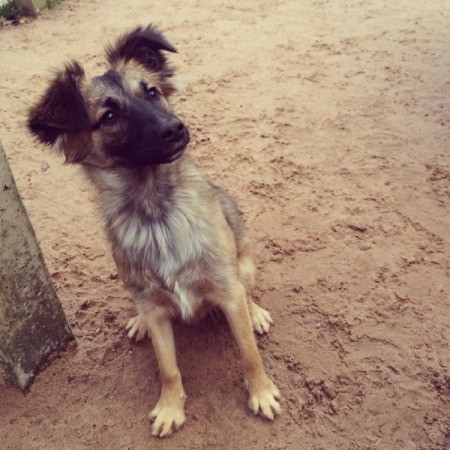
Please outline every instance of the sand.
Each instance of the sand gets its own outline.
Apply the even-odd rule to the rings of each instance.
[[[39,374],[28,395],[0,386],[0,447],[4,449],[145,449],[149,448],[226,449],[442,449],[450,447],[449,256],[450,100],[450,3],[446,1],[294,1],[150,1],[68,0],[24,25],[0,28],[0,136],[77,343],[54,359],[49,367]],[[187,422],[180,432],[165,440],[151,438],[147,414],[158,398],[160,384],[151,342],[136,344],[126,339],[125,325],[134,307],[117,277],[92,189],[77,167],[63,166],[60,158],[34,143],[24,127],[26,110],[44,90],[52,69],[72,58],[80,59],[89,76],[104,71],[103,44],[133,26],[155,22],[180,52],[170,59],[186,77],[188,87],[180,97],[178,112],[191,130],[190,156],[215,183],[220,184],[236,197],[244,211],[259,271],[255,300],[271,311],[275,324],[269,336],[257,339],[266,367],[283,392],[283,415],[271,423],[250,415],[236,347],[226,323],[219,318],[195,327],[175,324],[178,356],[187,395]]]

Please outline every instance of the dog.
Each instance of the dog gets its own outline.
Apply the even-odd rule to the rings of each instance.
[[[169,435],[185,422],[184,406],[186,397],[177,363],[172,323],[175,318],[191,323],[203,318],[212,307],[219,308],[227,319],[240,351],[243,373],[249,393],[249,405],[253,413],[271,420],[280,413],[280,391],[265,373],[253,331],[261,334],[269,331],[272,319],[268,312],[253,302],[250,295],[255,283],[255,268],[241,214],[235,202],[224,190],[208,181],[190,161],[185,151],[189,141],[189,130],[174,113],[174,97],[178,84],[174,69],[167,60],[166,52],[177,52],[156,27],[150,25],[127,32],[105,50],[109,67],[105,74],[88,79],[79,63],[73,60],[55,74],[42,98],[29,110],[28,127],[37,140],[63,154],[67,163],[79,163],[97,189],[100,203],[119,276],[133,297],[137,313],[127,324],[128,336],[139,341],[148,335],[151,339],[158,362],[162,385],[159,401],[149,415],[152,422],[152,435],[162,437]]]

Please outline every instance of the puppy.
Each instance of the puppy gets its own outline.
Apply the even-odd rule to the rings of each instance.
[[[162,437],[170,434],[185,422],[184,405],[186,398],[177,364],[172,322],[175,317],[190,323],[202,318],[211,306],[220,308],[228,321],[240,351],[244,376],[249,390],[249,404],[252,411],[269,419],[280,413],[279,391],[266,374],[255,341],[253,330],[259,333],[268,332],[272,320],[268,312],[255,304],[250,296],[255,280],[255,268],[251,258],[250,246],[237,205],[222,189],[208,182],[184,154],[190,134],[184,124],[172,111],[171,99],[177,89],[174,71],[167,61],[164,52],[177,52],[156,28],[149,26],[136,29],[118,39],[115,45],[107,47],[108,71],[102,75],[87,79],[81,66],[76,62],[70,63],[54,77],[42,98],[30,111],[28,125],[38,140],[64,154],[67,162],[80,164],[97,189],[109,239],[119,275],[134,298],[137,314],[128,322],[129,337],[139,340],[149,335],[153,343],[162,382],[161,397],[150,414],[153,435]]]

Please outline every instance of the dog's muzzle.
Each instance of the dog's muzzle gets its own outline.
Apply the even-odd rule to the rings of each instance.
[[[188,143],[190,138],[188,129],[178,118],[174,117],[162,125],[159,134],[159,139],[165,143],[166,151],[163,152],[161,163],[167,163],[172,162],[181,156]]]

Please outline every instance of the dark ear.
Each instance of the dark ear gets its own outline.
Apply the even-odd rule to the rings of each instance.
[[[167,71],[166,59],[161,50],[177,53],[176,50],[157,29],[150,25],[145,28],[139,27],[133,31],[120,37],[113,46],[109,45],[106,49],[107,60],[113,65],[121,61],[126,62],[130,60],[134,60],[143,65],[148,69],[154,71]],[[168,72],[166,76],[171,76]]]
[[[28,120],[28,126],[31,132],[43,143],[49,145],[54,145],[58,137],[65,133],[65,144],[68,145],[70,136],[88,131],[90,130],[90,125],[87,107],[79,88],[80,85],[84,79],[84,71],[76,61],[66,65],[65,69],[57,73],[55,77],[51,82],[44,95],[38,103],[30,110]],[[80,155],[80,149],[71,151],[67,148],[62,148],[66,156],[67,161],[72,162],[82,159]]]

